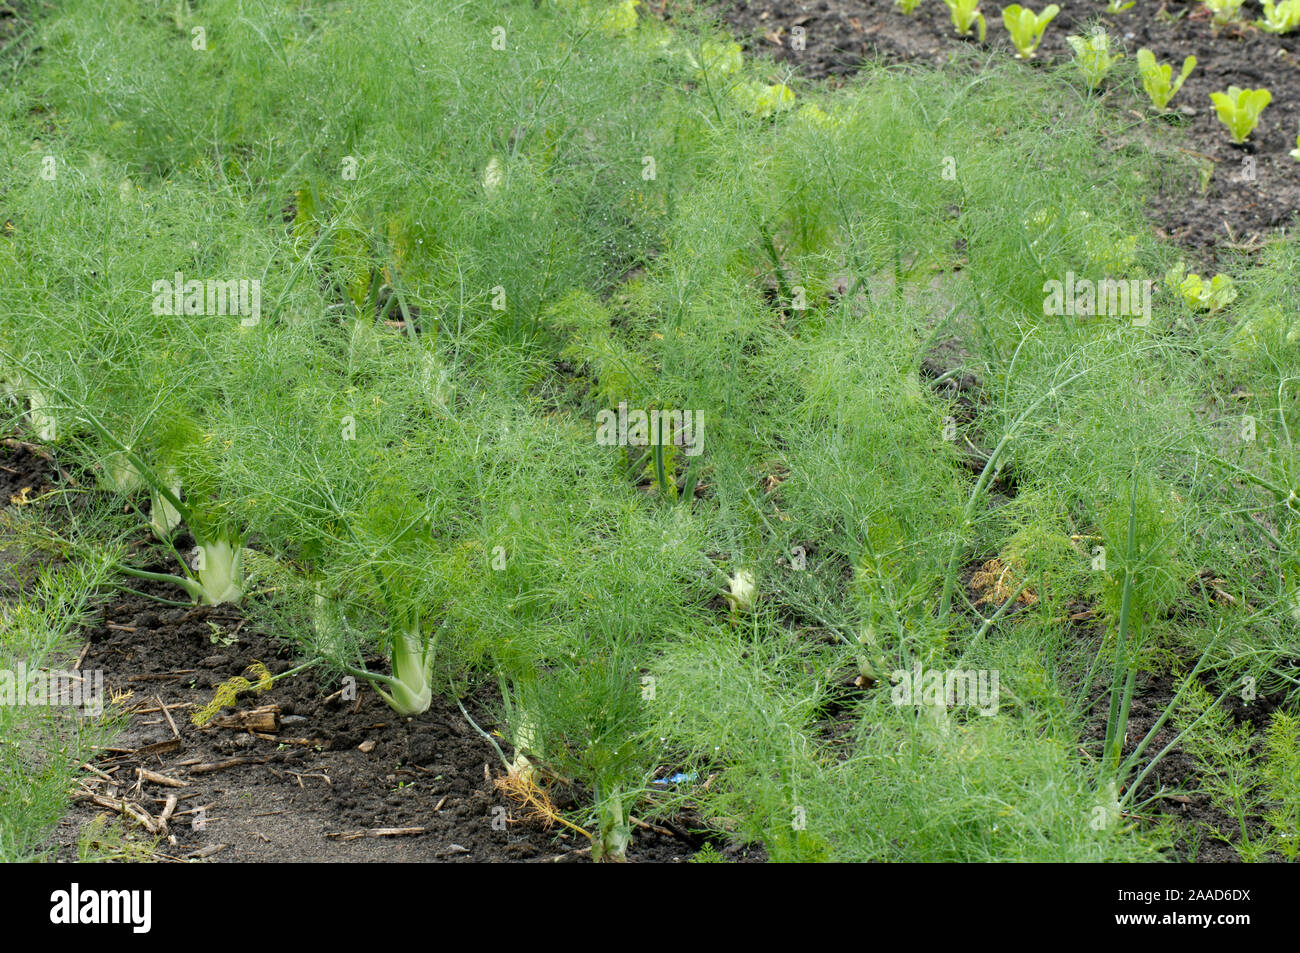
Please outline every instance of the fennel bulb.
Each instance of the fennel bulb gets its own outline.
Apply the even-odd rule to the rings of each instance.
[[[483,179],[483,187],[486,193],[490,195],[495,194],[500,188],[504,180],[504,166],[500,157],[493,155],[486,167]]]
[[[631,837],[631,826],[623,806],[623,796],[621,786],[614,785],[608,797],[601,799],[599,810],[600,818],[599,836],[592,841],[592,858],[595,863],[610,862],[622,863],[626,862],[626,849]]]
[[[532,762],[524,753],[525,750],[535,750],[535,731],[531,722],[524,716],[513,734],[513,741],[516,753],[515,757],[507,766],[508,774],[525,778],[530,777],[534,769]]]
[[[150,524],[158,538],[166,538],[182,521],[182,515],[170,501],[156,488],[151,488]],[[180,498],[181,484],[174,472],[168,471],[161,476],[167,483],[168,488],[175,497]]]
[[[42,392],[38,390],[31,390],[28,395],[29,405],[29,416],[39,440],[49,443],[55,442],[58,438],[58,428],[56,418],[46,409],[50,404]]]
[[[239,602],[243,594],[243,548],[236,543],[224,540],[198,544],[196,548],[194,564],[197,580],[187,580],[186,589],[192,596],[206,605],[216,605]]]
[[[142,477],[138,469],[134,466],[123,452],[117,450],[107,455],[103,461],[103,476],[102,481],[105,487],[111,491],[122,494],[129,494],[138,490],[142,484]]]
[[[730,594],[726,598],[733,611],[748,612],[753,609],[756,586],[755,574],[749,570],[740,570],[729,581]]]
[[[375,689],[394,711],[403,716],[411,716],[421,714],[429,709],[432,699],[432,687],[431,683],[434,653],[423,637],[418,622],[414,622],[395,635],[391,651],[392,677],[370,676]],[[375,683],[376,677],[390,688],[387,692]]]
[[[450,370],[443,365],[437,354],[431,351],[427,351],[421,356],[419,377],[422,389],[432,404],[442,410],[448,410],[456,389]]]

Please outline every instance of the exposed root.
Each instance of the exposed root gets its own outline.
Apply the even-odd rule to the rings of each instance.
[[[552,802],[547,792],[534,781],[536,772],[529,770],[506,773],[495,780],[495,787],[516,803],[527,810],[526,818],[539,820],[548,828],[557,823],[592,840],[593,836],[587,831],[564,818]]]

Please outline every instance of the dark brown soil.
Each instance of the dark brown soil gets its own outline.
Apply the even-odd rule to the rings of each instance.
[[[1214,174],[1204,196],[1181,179],[1171,181],[1168,193],[1147,205],[1151,224],[1188,250],[1190,260],[1205,268],[1226,263],[1234,251],[1251,250],[1274,229],[1290,225],[1300,206],[1300,163],[1290,157],[1300,124],[1300,32],[1277,37],[1246,24],[1216,28],[1199,3],[1143,0],[1119,15],[1105,14],[1103,4],[1067,2],[1047,30],[1035,61],[1024,63],[1024,68],[1069,61],[1074,54],[1065,39],[1099,20],[1128,53],[1127,69],[1138,47],[1151,48],[1160,63],[1174,62],[1176,74],[1187,54],[1197,56],[1197,67],[1170,104],[1186,131],[1185,154],[1213,164]],[[724,0],[714,8],[750,50],[810,78],[851,76],[867,57],[888,64],[944,65],[955,50],[977,46],[975,39],[956,36],[947,7],[939,0],[926,0],[909,16],[886,0]],[[1209,94],[1233,86],[1268,89],[1274,94],[1246,150],[1234,146],[1215,114]],[[1005,3],[983,3],[983,12],[988,21],[987,46],[990,54],[1010,58],[1015,54],[1000,14]],[[1125,124],[1152,114],[1140,85],[1135,96],[1116,88],[1106,94]],[[1247,22],[1260,16],[1258,3],[1249,0],[1242,11]],[[1255,181],[1242,181],[1246,157],[1255,159]],[[804,50],[793,49],[792,29],[806,30]],[[1040,12],[1046,2],[1029,5]]]
[[[49,459],[47,452],[36,446],[18,438],[8,438],[0,442],[0,508],[11,505],[24,505],[48,490],[57,478],[55,466]]]
[[[523,818],[521,809],[494,788],[503,766],[488,742],[469,725],[453,702],[438,698],[429,712],[410,719],[396,716],[368,686],[358,685],[356,701],[345,701],[318,683],[311,670],[278,681],[264,693],[248,692],[222,714],[271,705],[279,710],[280,728],[261,737],[247,729],[194,726],[189,714],[212,698],[215,687],[260,660],[275,675],[290,668],[288,650],[248,628],[236,607],[167,607],[138,595],[124,594],[108,599],[81,665],[83,672],[102,670],[106,697],[118,697],[131,713],[124,729],[91,765],[111,782],[89,771],[82,778],[92,792],[129,801],[156,818],[172,793],[180,799],[157,859],[209,856],[216,862],[408,862],[589,861],[589,843],[580,835]],[[705,841],[685,831],[636,829],[629,855],[631,862],[682,862]],[[76,801],[57,833],[60,860],[75,859],[77,841],[85,824],[106,808],[89,800]],[[465,703],[478,723],[489,729],[493,696],[482,690]],[[140,767],[185,784],[177,789],[136,779]],[[356,836],[356,832],[419,827],[421,833],[399,836]],[[746,849],[717,844],[725,855],[736,860],[762,856]],[[167,704],[176,731],[158,708]]]

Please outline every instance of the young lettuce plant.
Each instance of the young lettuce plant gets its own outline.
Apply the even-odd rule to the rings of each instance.
[[[1210,93],[1218,118],[1228,129],[1235,144],[1243,144],[1256,127],[1263,110],[1271,101],[1271,92],[1266,89],[1244,89],[1231,85],[1226,92]]]
[[[900,9],[904,13],[909,15],[915,11],[922,0],[894,0],[894,5]]]
[[[1109,37],[1104,31],[1098,30],[1091,33],[1086,37],[1074,36],[1066,38],[1075,52],[1075,61],[1081,71],[1090,90],[1097,90],[1105,78],[1119,61],[1123,59],[1123,54],[1111,55]]]
[[[1263,18],[1256,21],[1256,25],[1263,31],[1278,34],[1287,33],[1300,27],[1300,0],[1283,0],[1275,5],[1274,0],[1262,0]]]
[[[1300,162],[1300,133],[1297,133],[1296,148],[1289,152],[1290,156]]]
[[[1221,310],[1236,299],[1238,293],[1233,280],[1229,275],[1221,273],[1214,275],[1208,282],[1196,273],[1187,273],[1185,263],[1179,262],[1169,270],[1165,277],[1166,284],[1182,297],[1186,304],[1194,310],[1213,313]]]
[[[986,20],[978,8],[978,0],[943,0],[950,10],[952,22],[957,33],[964,36],[969,35],[973,26],[978,25],[978,36],[980,43],[984,42],[986,34]]]
[[[1220,24],[1238,20],[1244,0],[1203,0],[1205,6],[1211,13],[1215,22]]]
[[[784,84],[765,85],[758,82],[744,82],[732,87],[730,96],[744,109],[759,118],[767,118],[775,114],[792,108],[795,98],[795,93]]]
[[[1048,5],[1041,14],[1036,15],[1029,9],[1015,3],[1003,9],[1003,19],[1017,52],[1017,58],[1027,59],[1034,57],[1036,50],[1040,44],[1046,27],[1059,12],[1060,8],[1055,4]]]
[[[1196,66],[1197,60],[1193,54],[1185,57],[1180,74],[1176,80],[1172,80],[1172,64],[1158,64],[1152,51],[1146,48],[1140,48],[1136,55],[1139,72],[1144,87],[1155,108],[1163,112]]]
[[[1137,0],[1128,0],[1128,3],[1123,0],[1109,0],[1105,8],[1105,12],[1116,15],[1125,11],[1135,6]]]

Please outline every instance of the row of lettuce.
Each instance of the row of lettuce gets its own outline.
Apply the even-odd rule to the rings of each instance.
[[[1272,92],[1265,88],[1252,89],[1231,86],[1209,94],[1216,114],[1231,135],[1232,143],[1243,144],[1257,126],[1262,113],[1272,100]],[[1090,91],[1099,91],[1126,54],[1115,48],[1105,27],[1098,24],[1086,32],[1067,37],[1078,71]],[[1195,55],[1186,56],[1176,76],[1173,63],[1160,63],[1150,48],[1139,48],[1136,53],[1137,74],[1155,112],[1164,113],[1198,63]],[[1002,8],[1002,19],[1018,59],[1034,60],[1046,30],[1063,8],[1054,3],[1046,5],[1039,14],[1016,3]],[[1252,24],[1264,32],[1281,35],[1300,29],[1300,0],[1264,0],[1261,10],[1263,17]],[[986,40],[987,22],[977,0],[942,0],[949,9],[954,29],[959,36],[969,36],[975,31],[981,44]],[[1202,0],[1217,26],[1242,23],[1241,8],[1244,0]],[[1117,15],[1134,6],[1134,1],[1110,0],[1104,11]],[[895,0],[895,5],[910,16],[919,6],[920,0]],[[1291,155],[1300,162],[1300,133]]]
[[[413,3],[358,4],[308,16],[290,4],[249,12],[223,1],[141,19],[133,4],[71,3],[43,25],[42,61],[0,99],[6,121],[29,132],[3,139],[0,358],[15,420],[86,475],[75,516],[95,532],[72,537],[87,560],[112,540],[153,533],[152,556],[117,560],[123,579],[208,604],[234,602],[298,651],[322,686],[347,675],[369,683],[397,713],[414,717],[488,673],[500,686],[512,778],[525,785],[563,776],[589,794],[580,815],[599,858],[624,858],[633,822],[698,804],[709,824],[764,843],[776,859],[1113,859],[1151,856],[1175,835],[1135,820],[1155,745],[1120,751],[1139,672],[1193,673],[1226,693],[1249,677],[1262,693],[1289,699],[1297,557],[1293,384],[1298,332],[1289,243],[1237,282],[1193,276],[1141,224],[1141,203],[1169,171],[1104,148],[1103,113],[1049,78],[993,69],[963,78],[870,71],[818,107],[763,81],[729,44],[600,5],[440,10]],[[695,412],[705,422],[700,448],[602,445],[599,413],[621,407]],[[1148,318],[1044,307],[1047,284],[1076,277],[1151,280],[1160,288]],[[898,671],[999,672],[998,714],[898,702]],[[924,359],[938,352],[979,381],[982,398],[964,410],[921,382]],[[967,569],[996,560],[1008,582],[987,605],[969,595]],[[1101,743],[1080,752],[1099,693],[1109,704]],[[1069,617],[1096,603],[1098,628],[1082,636]],[[826,721],[848,703],[853,714],[837,732]]]

